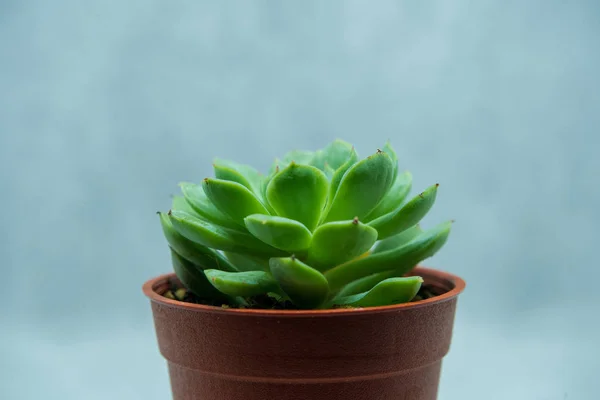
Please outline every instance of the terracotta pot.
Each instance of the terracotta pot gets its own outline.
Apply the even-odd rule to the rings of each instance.
[[[146,282],[142,290],[150,298],[160,351],[167,361],[174,400],[322,400],[436,400],[442,360],[448,352],[451,340],[457,297],[464,290],[465,282],[457,276],[427,268],[416,268],[412,274],[422,276],[427,284],[433,285],[445,293],[434,298],[407,304],[372,308],[305,311],[226,309],[171,300],[162,296],[174,274],[164,275]]]

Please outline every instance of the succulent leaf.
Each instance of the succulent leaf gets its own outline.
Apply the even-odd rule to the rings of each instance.
[[[278,285],[294,304],[301,308],[316,308],[323,304],[328,297],[329,291],[327,279],[317,270],[303,263],[294,257],[288,257],[286,258],[271,258],[269,263],[271,272]]]
[[[335,197],[341,181],[345,174],[352,166],[358,162],[358,155],[355,149],[352,148],[346,161],[338,168],[334,172],[330,179],[330,184],[328,196],[328,200],[327,209],[330,207],[332,202]]]
[[[280,170],[278,166],[269,173],[269,174],[261,179],[260,187],[259,192],[264,205],[268,210],[270,215],[275,215],[277,214],[268,201],[266,193],[268,185],[274,176],[278,174]]]
[[[336,298],[340,298],[361,293],[366,292],[370,290],[376,285],[384,280],[389,278],[403,275],[394,270],[390,270],[369,275],[351,282],[343,287],[336,296]]]
[[[365,257],[358,258],[347,262],[331,269],[324,274],[328,280],[332,291],[338,291],[344,286],[353,281],[372,274],[389,270],[395,270],[403,273],[407,272],[421,261],[432,256],[443,246],[447,239],[451,228],[451,222],[446,222],[423,232],[407,243],[398,248],[376,253],[372,253]]]
[[[344,164],[349,157],[353,147],[351,144],[340,139],[336,139],[324,148],[315,152],[311,165],[323,170],[325,169],[325,165],[329,165],[334,170],[338,169],[342,165]]]
[[[221,299],[226,300],[227,296],[215,289],[213,285],[210,284],[203,270],[194,265],[171,249],[171,256],[173,269],[176,275],[184,286],[198,297],[202,298]]]
[[[253,191],[254,187],[246,176],[242,172],[237,169],[231,164],[219,159],[215,159],[213,166],[215,176],[217,179],[230,181],[239,183],[248,189]]]
[[[261,271],[227,272],[216,270],[206,270],[204,272],[209,282],[219,291],[230,296],[234,296],[249,297],[279,290],[277,284],[269,272]]]
[[[172,198],[172,202],[171,209],[179,210],[184,211],[190,213],[194,215],[199,215],[190,205],[185,198],[186,197],[180,196],[175,196]]]
[[[373,254],[393,250],[409,242],[415,238],[423,232],[423,231],[419,225],[414,226],[409,228],[400,233],[382,240],[378,241],[372,251]]]
[[[340,139],[336,139],[326,147],[323,150],[324,160],[332,169],[336,170],[342,166],[349,158],[354,149],[354,147],[349,143]]]
[[[182,211],[172,210],[169,214],[170,220],[174,228],[179,234],[192,241],[214,249],[239,253],[262,256],[278,256],[285,255],[285,253],[264,243],[248,233],[225,228],[214,224]]]
[[[321,225],[314,231],[308,254],[308,263],[321,271],[325,270],[361,255],[368,251],[377,240],[377,231],[374,229],[362,223],[357,219],[346,221],[339,221],[331,222]]]
[[[224,255],[231,264],[239,271],[247,271],[256,270],[269,271],[269,259],[264,257],[254,256],[246,254],[235,253],[229,252],[223,252]]]
[[[312,236],[308,228],[298,221],[287,218],[276,216],[271,216],[260,214],[252,214],[244,219],[246,227],[250,233],[263,242],[281,250],[292,252],[302,252],[308,249],[310,245]]]
[[[392,160],[394,167],[393,177],[393,181],[395,181],[397,177],[398,173],[398,161],[397,154],[393,148],[391,144],[390,140],[387,140],[385,145],[384,146],[383,151],[387,153],[390,157]]]
[[[368,222],[400,208],[402,204],[408,195],[412,187],[412,174],[407,171],[398,175],[393,185],[373,211],[370,212],[365,218],[365,222]]]
[[[201,185],[191,183],[183,182],[180,186],[185,199],[194,212],[187,210],[183,205],[179,206],[173,205],[172,210],[177,210],[186,211],[192,214],[197,214],[214,224],[233,229],[240,229],[239,224],[235,223],[231,218],[224,214],[217,208],[214,205],[206,195]]]
[[[185,259],[203,269],[218,269],[228,271],[236,271],[236,268],[226,259],[222,255],[210,248],[192,241],[179,234],[174,228],[168,215],[164,213],[159,213],[160,220],[164,235],[171,249]]]
[[[298,221],[307,227],[311,231],[316,227],[326,200],[327,195],[328,181],[323,172],[316,168],[311,166],[292,163],[273,177],[267,187],[266,196],[270,205],[276,212],[280,216]]]
[[[249,189],[238,183],[219,179],[206,178],[203,182],[203,189],[207,196],[219,210],[241,226],[245,226],[244,222],[244,218],[251,214],[269,214],[268,210],[264,206]]]
[[[242,184],[252,191],[256,192],[260,187],[262,176],[259,171],[251,166],[245,164],[241,164],[236,162],[219,158],[215,158],[213,162],[213,166],[218,168],[227,169],[235,172],[237,177],[241,176],[250,186],[246,186],[242,181],[237,182]],[[222,179],[230,180],[232,179],[220,178],[216,175],[216,170],[215,173],[215,178]],[[227,174],[227,171],[224,172]]]
[[[390,156],[383,152],[379,151],[378,152],[352,165],[346,172],[342,178],[334,198],[323,222],[328,222],[352,219],[356,216],[361,219],[370,213],[377,205],[389,190],[393,182],[393,164]]]
[[[363,293],[338,298],[333,302],[338,305],[344,305],[358,307],[373,307],[398,304],[408,302],[414,298],[422,285],[423,279],[417,276],[415,277],[394,277],[383,280],[368,291]]]
[[[435,201],[437,193],[438,183],[430,187],[420,194],[416,196],[405,205],[399,209],[390,213],[384,215],[368,223],[368,225],[374,228],[378,231],[380,240],[398,234],[416,224],[429,212]]]

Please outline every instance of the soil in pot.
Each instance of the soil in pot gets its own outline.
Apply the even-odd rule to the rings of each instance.
[[[246,298],[245,299],[249,306],[245,306],[232,304],[225,304],[219,301],[200,298],[193,293],[184,288],[182,284],[176,279],[171,279],[168,287],[163,296],[170,299],[194,304],[198,304],[228,308],[274,309],[275,310],[295,310],[299,309],[294,304],[289,301],[282,301],[272,296],[267,295],[263,295]],[[431,284],[424,283],[415,297],[411,302],[415,302],[436,297],[446,292],[441,288]]]

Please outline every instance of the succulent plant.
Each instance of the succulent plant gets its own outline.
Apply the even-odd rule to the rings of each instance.
[[[444,245],[450,232],[451,222],[446,222],[424,231],[418,224],[435,202],[438,185],[433,185],[407,201],[412,184],[412,175],[408,172],[399,173],[396,154],[389,142],[370,156],[360,159],[353,146],[339,139],[317,152],[293,151],[276,160],[266,176],[249,166],[220,159],[213,161],[215,178],[206,178],[200,184],[180,183],[183,196],[174,197],[171,209],[166,213],[159,213],[164,234],[170,247],[174,271],[184,286],[198,298],[232,305],[247,306],[250,298],[267,295],[281,302],[291,302],[295,307],[304,309],[329,308],[336,306],[364,307],[396,304],[411,301],[419,290],[423,281],[419,276],[404,276],[421,261],[433,255]]]

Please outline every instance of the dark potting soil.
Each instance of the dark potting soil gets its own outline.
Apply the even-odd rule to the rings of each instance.
[[[221,301],[210,299],[204,299],[197,296],[184,288],[178,282],[170,281],[170,288],[162,295],[168,298],[189,303],[229,308],[263,309],[294,310],[299,309],[289,301],[285,300],[281,300],[269,295],[261,295],[245,298],[247,305],[225,304]],[[415,302],[431,298],[443,294],[443,291],[432,285],[424,284],[411,302]],[[348,306],[335,306],[332,308],[353,308]]]

